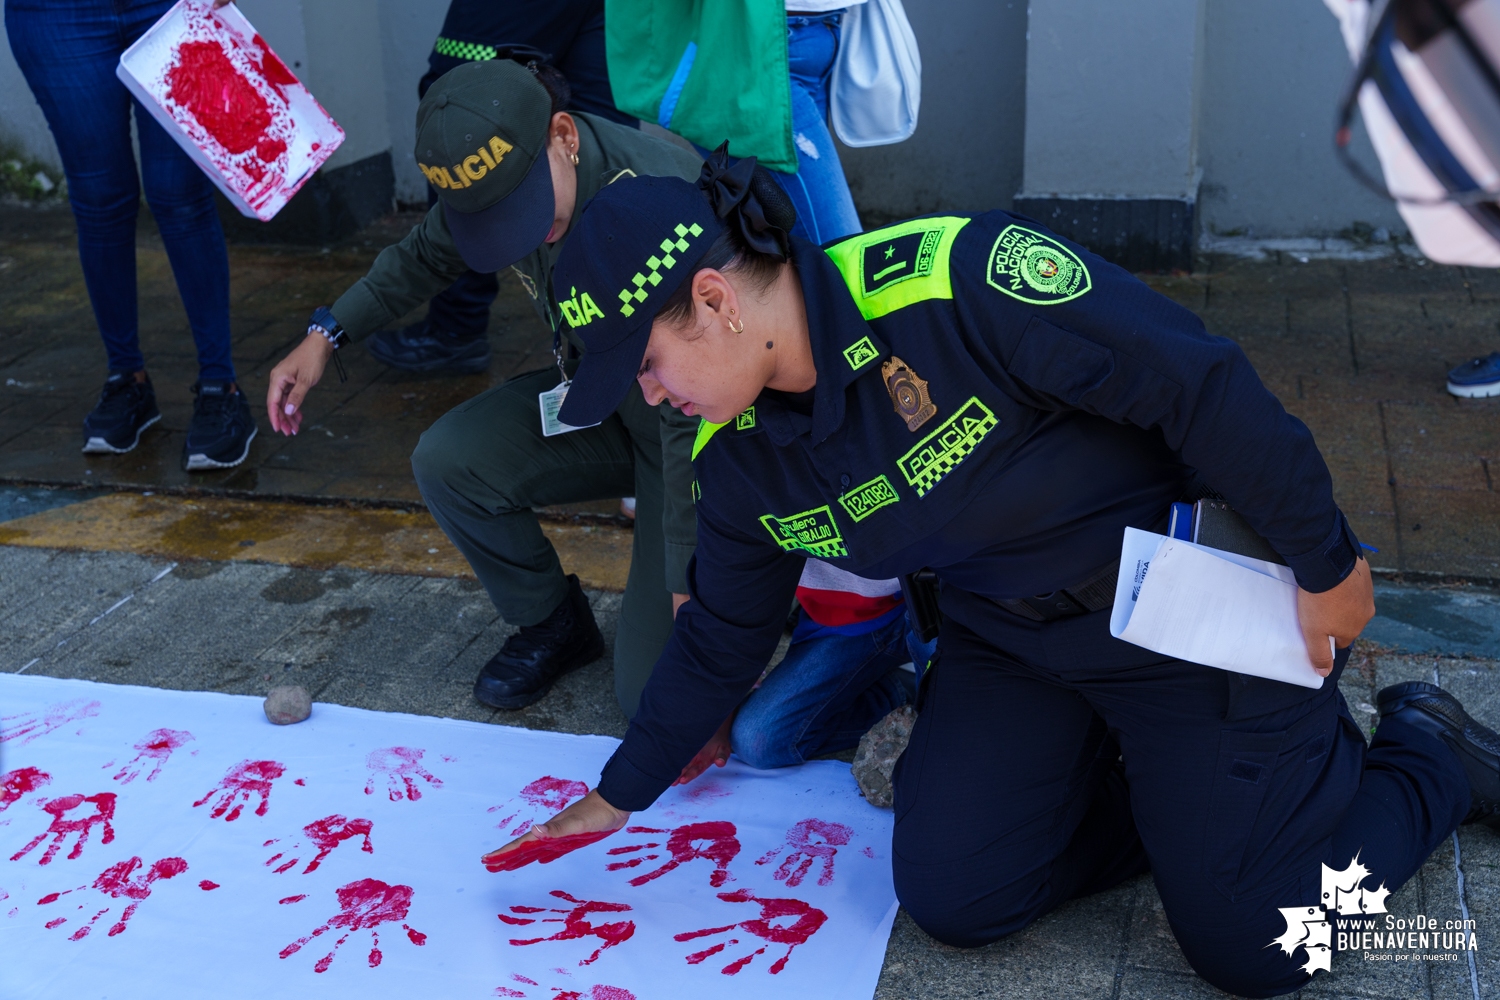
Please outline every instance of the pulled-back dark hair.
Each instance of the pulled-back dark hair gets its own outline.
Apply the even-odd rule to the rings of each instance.
[[[550,63],[551,55],[527,45],[497,46],[495,58],[515,61],[530,70],[549,95],[551,102],[551,115],[567,110],[571,102],[571,87],[562,71]]]
[[[699,185],[715,205],[716,213],[727,223],[725,228],[696,263],[692,274],[686,277],[655,315],[675,327],[689,321],[693,312],[692,282],[698,272],[707,269],[734,273],[744,278],[754,292],[761,292],[773,284],[790,258],[788,235],[796,221],[796,210],[788,197],[765,168],[755,163],[753,156],[730,166],[725,142],[706,161]],[[732,173],[740,175],[738,184],[723,182],[734,179]],[[750,169],[747,184],[742,176]]]

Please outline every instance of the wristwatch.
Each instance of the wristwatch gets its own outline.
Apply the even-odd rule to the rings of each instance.
[[[349,341],[349,337],[327,306],[321,306],[314,311],[309,322],[308,335],[319,334],[331,344],[334,350],[333,360],[341,382],[347,382],[347,374],[337,352]]]

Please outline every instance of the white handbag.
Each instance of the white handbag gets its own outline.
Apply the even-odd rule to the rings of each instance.
[[[901,142],[911,136],[917,127],[921,85],[921,61],[918,47],[900,0],[871,0],[847,9],[842,22],[841,41],[831,84],[830,114],[835,132],[845,146],[864,147]]]

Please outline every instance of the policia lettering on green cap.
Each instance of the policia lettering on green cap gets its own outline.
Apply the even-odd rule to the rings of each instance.
[[[431,513],[470,563],[505,621],[520,628],[480,672],[474,692],[485,704],[515,710],[544,696],[558,675],[601,657],[605,646],[576,577],[566,577],[532,510],[535,506],[628,496],[638,499],[632,559],[615,646],[616,694],[628,716],[669,633],[675,605],[686,599],[685,571],[695,539],[690,451],[697,421],[631,392],[586,429],[545,436],[538,397],[561,381],[556,366],[519,376],[453,409],[424,434],[411,460],[418,485]],[[691,152],[593,115],[560,113],[568,96],[550,93],[533,71],[513,60],[499,59],[456,67],[432,84],[418,108],[415,158],[440,200],[404,240],[382,251],[369,272],[327,309],[316,312],[306,340],[272,371],[267,403],[273,429],[295,435],[302,421],[304,400],[339,345],[381,329],[449,286],[462,272],[513,268],[556,337],[581,347],[574,329],[595,318],[601,303],[553,283],[553,267],[584,203],[613,180],[634,175],[698,176],[702,161]]]
[[[1343,872],[1357,854],[1371,894],[1400,887],[1460,822],[1500,812],[1500,737],[1473,722],[1453,697],[1428,684],[1397,685],[1379,695],[1381,721],[1368,748],[1336,687],[1352,642],[1374,613],[1370,575],[1308,428],[1284,411],[1234,343],[1207,334],[1198,318],[1123,271],[1025,218],[1001,211],[921,217],[818,248],[783,235],[777,210],[745,173],[712,157],[698,186],[667,178],[631,178],[600,193],[585,211],[555,273],[604,311],[579,329],[588,348],[561,415],[568,422],[594,421],[634,388],[704,419],[695,448],[698,545],[689,573],[690,593],[625,737],[591,793],[522,839],[611,832],[657,799],[755,683],[780,634],[784,611],[808,556],[874,579],[932,569],[941,584],[939,650],[922,683],[918,720],[894,778],[893,876],[899,900],[920,926],[949,945],[978,946],[1021,928],[1068,899],[1096,892],[1150,869],[1183,952],[1201,976],[1230,993],[1258,997],[1294,991],[1307,982],[1307,956],[1276,945],[1296,909],[1321,906],[1320,864]],[[1108,607],[1125,527],[1158,529],[1194,474],[1224,495],[1284,558],[1299,582],[1295,609],[1312,663],[1327,680],[1317,690],[1183,662],[1110,637]]]

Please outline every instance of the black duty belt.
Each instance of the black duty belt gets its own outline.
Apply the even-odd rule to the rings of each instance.
[[[1120,561],[1116,560],[1078,584],[1049,593],[1018,599],[992,599],[995,603],[1008,612],[1033,621],[1048,622],[1081,615],[1111,607],[1116,589]]]

